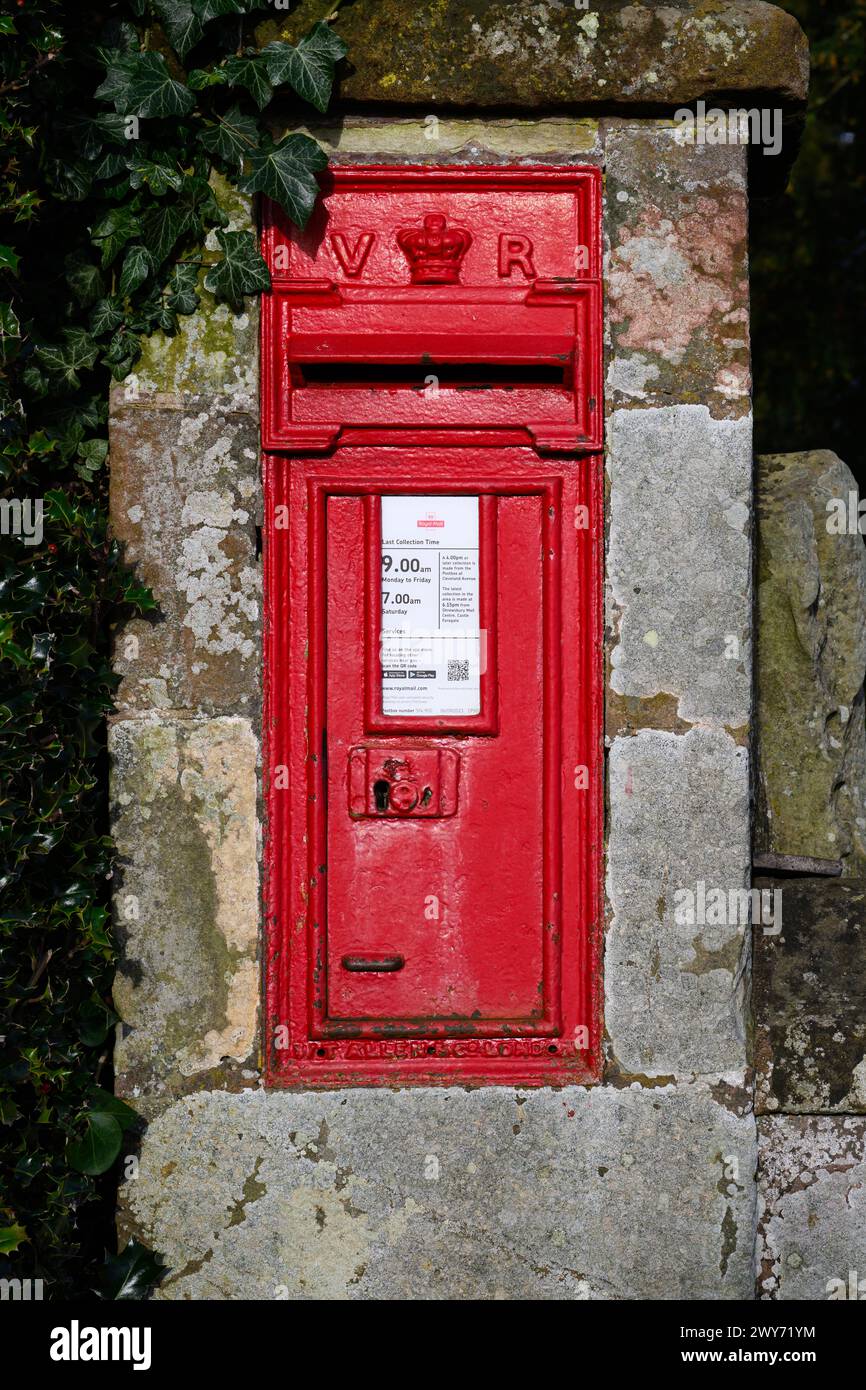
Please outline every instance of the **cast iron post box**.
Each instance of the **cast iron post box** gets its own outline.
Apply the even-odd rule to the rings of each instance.
[[[265,450],[267,1067],[272,1083],[304,1085],[439,1083],[545,1084],[595,1079],[599,1064],[598,940],[601,851],[601,347],[599,236],[600,177],[596,169],[356,167],[331,172],[318,211],[302,235],[268,207],[263,243],[274,283],[263,309],[263,438]]]

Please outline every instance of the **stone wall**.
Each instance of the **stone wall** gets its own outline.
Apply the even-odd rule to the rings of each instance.
[[[863,1196],[866,1167],[866,943],[864,678],[866,674],[866,548],[857,528],[856,483],[846,465],[828,450],[758,459],[757,669],[758,799],[755,834],[758,851],[837,862],[841,877],[776,877],[757,880],[760,888],[777,898],[771,921],[754,928],[755,1068],[759,1139],[758,1297],[787,1300],[866,1298],[866,1227]],[[843,503],[847,523],[840,528],[838,503]]]

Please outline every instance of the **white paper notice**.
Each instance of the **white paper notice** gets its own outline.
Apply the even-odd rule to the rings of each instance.
[[[381,496],[382,624],[381,649],[383,714],[409,716],[466,716],[480,713],[479,509],[478,496]]]

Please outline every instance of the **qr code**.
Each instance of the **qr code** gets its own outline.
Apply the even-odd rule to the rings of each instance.
[[[447,678],[449,682],[469,681],[469,660],[448,660],[447,665]]]

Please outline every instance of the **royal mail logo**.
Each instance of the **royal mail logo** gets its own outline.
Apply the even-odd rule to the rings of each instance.
[[[417,528],[444,528],[445,524],[445,520],[430,513],[422,517],[418,518],[416,524]]]
[[[458,283],[461,263],[473,240],[471,233],[463,227],[449,226],[444,214],[434,213],[424,216],[423,227],[402,228],[397,233],[397,243],[410,263],[412,284],[453,284]]]

